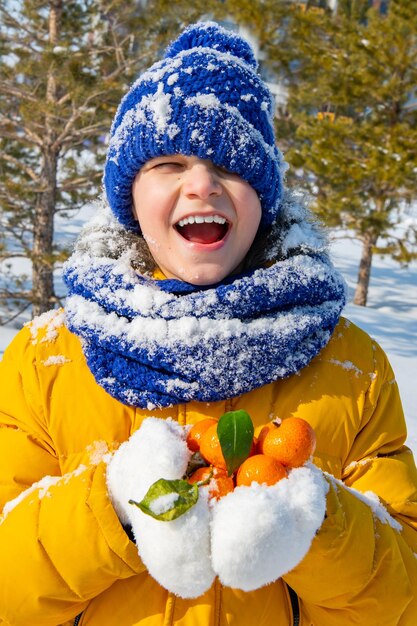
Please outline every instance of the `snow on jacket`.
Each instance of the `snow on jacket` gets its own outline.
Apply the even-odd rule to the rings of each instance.
[[[122,405],[97,385],[86,364],[79,340],[65,328],[61,311],[43,315],[17,335],[0,362],[0,496],[3,513],[0,523],[0,624],[15,626],[54,626],[74,623],[75,616],[82,614],[79,626],[254,626],[288,626],[294,621],[288,587],[297,593],[302,626],[325,626],[358,624],[415,626],[417,621],[417,474],[411,452],[404,445],[406,434],[402,409],[393,373],[382,349],[352,323],[342,318],[326,348],[300,373],[231,400],[208,403],[191,403],[151,412]],[[172,417],[185,425],[209,416],[220,417],[225,411],[246,409],[257,427],[276,417],[296,415],[310,421],[318,436],[314,462],[328,473],[327,515],[305,559],[282,580],[249,593],[222,587],[217,580],[206,594],[194,600],[183,600],[168,593],[149,576],[110,503],[106,487],[106,464],[110,452],[129,437],[147,416]]]

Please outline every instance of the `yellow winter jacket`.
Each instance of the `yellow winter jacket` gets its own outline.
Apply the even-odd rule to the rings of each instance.
[[[86,364],[79,339],[64,328],[60,312],[43,316],[16,336],[0,364],[0,507],[7,503],[0,524],[0,623],[12,626],[54,626],[73,623],[78,614],[80,626],[286,626],[295,623],[288,588],[297,593],[301,626],[387,625],[416,626],[417,620],[417,474],[411,452],[403,445],[406,437],[403,414],[394,375],[382,350],[363,332],[346,320],[341,320],[326,348],[300,373],[225,402],[193,403],[151,412],[122,405],[97,385]],[[305,558],[293,571],[273,584],[250,593],[224,588],[216,581],[208,592],[193,601],[172,596],[149,576],[108,499],[105,480],[106,455],[132,434],[146,416],[172,417],[184,424],[238,409],[246,409],[257,427],[275,417],[299,416],[311,422],[317,434],[316,464],[340,481],[329,480],[326,518]],[[390,515],[381,516],[351,489],[376,492]]]

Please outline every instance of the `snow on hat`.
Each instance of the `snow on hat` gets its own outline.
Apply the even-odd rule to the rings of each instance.
[[[262,206],[262,226],[271,224],[277,216],[283,189],[283,174],[286,168],[282,155],[275,144],[273,124],[273,101],[270,91],[257,73],[257,63],[250,45],[239,36],[213,22],[201,22],[189,27],[167,48],[164,58],[140,76],[120,103],[111,130],[111,135],[104,175],[104,184],[109,204],[119,221],[130,230],[139,230],[132,213],[132,185],[137,172],[151,158],[178,153],[207,159],[237,174],[249,183],[257,192]]]

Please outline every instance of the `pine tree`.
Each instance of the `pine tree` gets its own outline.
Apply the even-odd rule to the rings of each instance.
[[[313,208],[328,226],[348,228],[363,244],[355,300],[357,304],[366,304],[373,252],[382,252],[405,264],[416,257],[416,229],[411,225],[404,227],[404,205],[411,203],[417,195],[416,176],[417,117],[416,98],[416,15],[407,0],[338,0],[337,4],[318,0],[292,2],[285,0],[227,0],[226,4],[231,14],[257,38],[263,69],[288,95],[286,101],[278,94],[275,120],[278,142],[291,166],[288,175],[288,184],[301,186],[313,196]]]
[[[373,7],[364,14],[359,2],[343,2],[336,14],[329,11],[295,11],[286,34],[287,44],[293,52],[292,71],[288,76],[290,95],[288,106],[290,111],[292,137],[288,141],[287,158],[300,175],[299,182],[314,195],[316,212],[327,224],[351,229],[363,244],[354,303],[366,306],[373,252],[388,254],[400,262],[407,262],[416,257],[416,231],[413,227],[398,229],[404,218],[402,209],[417,197],[417,109],[415,100],[417,79],[417,15],[406,0],[391,0],[386,15]]]
[[[55,305],[57,301],[53,284],[53,269],[63,254],[54,243],[54,219],[59,212],[80,207],[98,186],[100,175],[97,165],[101,158],[103,138],[124,77],[133,64],[126,58],[135,41],[114,14],[117,2],[64,2],[60,0],[25,0],[18,4],[2,0],[0,7],[2,26],[0,44],[2,51],[0,91],[0,125],[1,147],[0,155],[1,249],[2,268],[14,258],[27,258],[31,265],[31,279],[8,284],[3,279],[1,293],[2,304],[12,308],[18,304],[18,311],[33,303],[33,312],[37,314]]]
[[[69,252],[55,241],[54,222],[58,215],[72,217],[75,211],[100,192],[107,135],[117,104],[134,77],[151,64],[182,27],[211,10],[213,17],[222,6],[220,0],[196,0],[191,8],[185,0],[174,3],[161,0],[127,3],[122,0],[78,0],[70,3],[59,0],[23,0],[18,3],[0,0],[0,111],[0,324],[17,315],[30,306],[35,315],[61,303],[54,290],[53,273]],[[29,269],[27,275],[15,273],[15,261],[24,258]]]

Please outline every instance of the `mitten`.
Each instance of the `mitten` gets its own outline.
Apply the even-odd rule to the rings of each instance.
[[[155,519],[144,513],[135,505],[129,504],[129,500],[142,501],[150,486],[161,478],[172,480],[182,478],[185,473],[191,454],[187,447],[185,430],[173,421],[154,418],[147,418],[138,429],[114,454],[108,466],[107,479],[109,495],[120,520],[124,524],[131,524],[140,557],[151,575],[165,588],[179,596],[192,598],[199,596],[211,586],[215,575],[211,566],[210,551],[210,517],[207,496],[202,492],[196,505],[175,520],[167,522]]]
[[[151,484],[162,477],[168,479],[180,478],[186,470],[191,453],[187,447],[183,428],[171,419],[165,420],[154,418],[146,418],[141,426],[126,442],[122,443],[109,462],[107,470],[107,485],[110,498],[118,516],[123,525],[130,523],[130,515],[133,507],[129,502],[130,498],[137,501],[142,500]]]
[[[213,568],[224,585],[247,591],[251,591],[276,580],[295,567],[303,558],[309,550],[311,543],[325,516],[326,500],[328,485],[321,471],[312,464],[291,470],[288,477],[271,486],[253,484],[249,487],[243,486],[239,487],[212,505],[212,514],[211,539]]]

